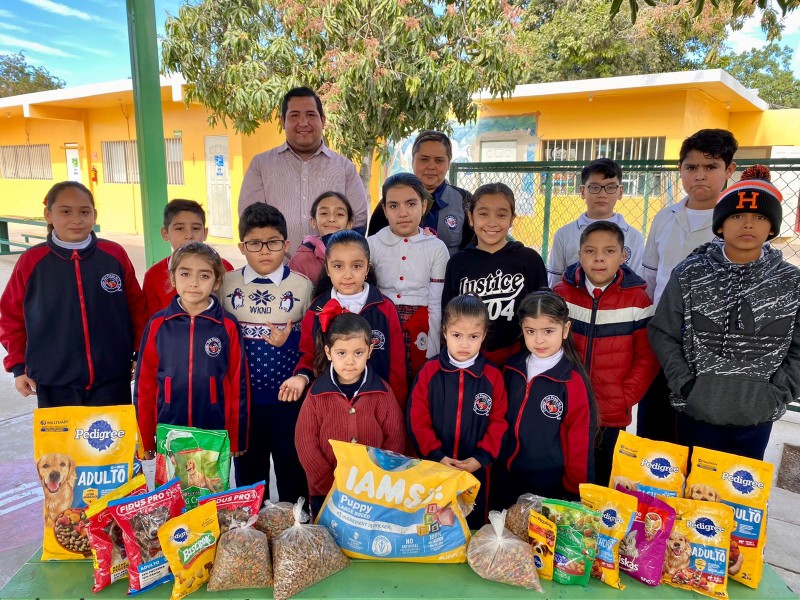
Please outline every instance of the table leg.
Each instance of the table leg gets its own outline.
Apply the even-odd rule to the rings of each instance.
[[[6,221],[0,221],[0,239],[9,240],[8,225]],[[0,244],[0,255],[10,254],[10,246],[7,244]]]

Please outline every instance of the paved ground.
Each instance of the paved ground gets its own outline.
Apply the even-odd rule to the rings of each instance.
[[[0,481],[0,555],[0,586],[4,585],[41,544],[42,537],[41,502],[42,495],[32,458],[32,412],[35,407],[35,400],[21,398],[14,389],[12,375],[0,371],[0,469],[4,476]],[[800,554],[796,551],[800,540],[800,495],[774,487],[771,499],[768,527],[769,540],[766,551],[767,561],[774,566],[794,592],[800,594]],[[800,413],[791,413],[775,425],[766,457],[778,469],[785,442],[800,446]],[[103,234],[125,246],[133,262],[140,280],[144,272],[143,240],[141,236]],[[0,256],[0,291],[4,288],[17,257],[13,256]],[[218,246],[219,253],[236,267],[244,264],[243,258],[235,246]],[[0,348],[0,357],[6,355]],[[12,228],[12,238],[17,239]]]

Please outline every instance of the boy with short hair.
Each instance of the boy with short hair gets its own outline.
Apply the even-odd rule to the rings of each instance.
[[[225,308],[237,317],[242,330],[249,367],[251,392],[250,433],[247,453],[235,459],[236,485],[250,485],[265,479],[269,490],[270,458],[272,454],[280,500],[294,502],[301,496],[308,497],[308,485],[294,444],[295,430],[301,402],[278,402],[279,385],[291,375],[299,357],[300,324],[312,300],[313,285],[305,276],[292,271],[283,264],[289,245],[286,220],[278,209],[265,203],[255,203],[245,209],[239,220],[239,249],[248,262],[244,267],[226,275],[220,295]]]
[[[581,232],[579,262],[569,266],[554,291],[565,299],[568,306],[575,344],[583,359],[590,377],[599,414],[598,438],[595,442],[595,479],[598,484],[608,486],[613,454],[619,432],[631,423],[631,408],[640,401],[660,368],[647,340],[647,325],[655,309],[646,293],[645,282],[625,264],[624,233],[616,223],[601,220],[590,224]]]
[[[670,401],[678,413],[678,443],[691,446],[695,445],[762,460],[773,423],[784,414],[788,403],[800,395],[800,270],[784,260],[780,251],[765,243],[777,235],[781,228],[781,194],[769,181],[769,170],[757,165],[744,171],[741,181],[725,190],[713,212],[713,230],[721,239],[699,247],[673,271],[655,315],[648,326],[651,343],[662,364],[671,390]]]
[[[173,252],[186,243],[192,241],[205,242],[208,232],[205,222],[205,213],[201,205],[195,201],[184,199],[174,199],[165,206],[163,216],[162,238],[169,243]],[[146,271],[143,282],[143,291],[145,295],[148,318],[160,310],[168,306],[175,293],[175,289],[171,282],[169,265],[171,255],[156,263]],[[222,259],[223,265],[227,271],[232,271],[233,267],[228,261]]]
[[[551,288],[561,281],[562,275],[568,266],[579,260],[579,240],[586,227],[596,221],[607,221],[615,223],[623,231],[625,252],[624,263],[635,273],[640,274],[644,247],[644,239],[638,231],[627,223],[621,214],[614,212],[615,205],[623,195],[622,171],[617,162],[607,158],[599,158],[582,169],[581,176],[580,196],[586,201],[587,210],[576,220],[563,226],[556,231],[548,260],[548,280]]]

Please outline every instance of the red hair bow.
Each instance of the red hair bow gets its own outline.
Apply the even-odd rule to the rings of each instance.
[[[343,307],[341,305],[337,300],[332,298],[326,304],[318,314],[321,329],[323,333],[326,333],[332,320],[337,316],[341,314],[349,311]]]

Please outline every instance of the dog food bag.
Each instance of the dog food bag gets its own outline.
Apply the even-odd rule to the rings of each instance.
[[[637,507],[631,527],[619,546],[619,554],[620,570],[648,585],[655,586],[659,584],[666,551],[666,545],[675,521],[675,510],[663,500],[642,492],[625,490],[618,486],[618,490],[637,498]]]
[[[221,492],[199,498],[198,506],[211,501],[215,501],[217,506],[220,535],[224,534],[230,527],[240,527],[248,523],[250,519],[258,514],[265,491],[265,480],[250,486],[236,488],[225,492]]]
[[[538,512],[531,510],[529,514],[529,528],[528,533],[534,557],[534,562],[541,579],[549,580],[553,580],[553,571],[554,555],[556,539],[556,525],[551,521]]]
[[[165,424],[158,424],[156,430],[156,447],[157,451],[155,481],[157,486],[179,476],[187,509],[196,508],[199,497],[229,489],[230,465],[230,443],[227,430],[209,430]]]
[[[170,600],[178,600],[196,591],[209,580],[217,549],[217,542],[219,538],[219,529],[216,504],[212,501],[173,518],[159,528],[158,537],[174,578],[174,582]]]
[[[272,549],[274,576],[274,585],[273,596],[275,600],[284,600],[317,583],[348,566],[350,561],[341,551],[327,529],[319,525],[303,524],[309,517],[302,509],[304,498],[300,498],[293,508],[294,524],[288,529],[280,533],[272,542]]]
[[[639,491],[654,495],[662,495],[670,497],[682,497],[687,469],[689,447],[637,437],[622,430],[619,435],[614,451],[610,484],[611,489],[623,488],[630,491]]]
[[[43,509],[44,515],[43,560],[85,559],[91,556],[85,509],[94,501],[126,483],[132,478],[133,462],[138,440],[138,431],[134,406],[130,405],[95,407],[72,406],[34,410],[34,459],[44,494]]]
[[[600,518],[598,513],[579,504],[558,500],[543,500],[543,515],[556,524],[557,530],[555,543],[553,580],[561,584],[587,586],[597,549],[597,540]]]
[[[266,499],[263,506],[259,512],[254,527],[267,535],[268,540],[272,541],[276,536],[293,525],[295,520],[293,507],[295,506],[288,502],[283,502],[273,503]]]
[[[600,520],[597,541],[597,553],[591,571],[591,575],[605,583],[620,590],[624,588],[619,576],[619,545],[631,527],[638,505],[637,499],[625,493],[592,484],[581,484],[579,488],[582,505],[600,514]]]
[[[216,557],[207,588],[210,591],[221,591],[235,589],[273,587],[272,564],[270,554],[269,541],[266,534],[252,527],[258,517],[254,515],[246,524],[233,523],[228,531],[222,534],[218,543]]]
[[[350,557],[391,561],[449,563],[465,562],[469,531],[458,497],[463,496],[464,504],[472,506],[480,484],[472,474],[435,462],[409,458],[401,455],[357,444],[330,440],[337,460],[333,485],[320,511],[316,524],[327,527],[344,553]]]
[[[122,537],[122,530],[112,516],[108,506],[109,502],[131,495],[136,495],[147,492],[146,480],[144,475],[137,475],[127,483],[92,503],[86,510],[87,524],[86,528],[92,553],[94,569],[94,584],[92,589],[95,594],[112,583],[128,576],[128,561]]]
[[[528,534],[530,511],[541,513],[542,507],[542,498],[533,494],[523,494],[518,499],[516,503],[507,509],[506,520],[505,527],[521,540],[528,543],[530,538]]]
[[[472,536],[469,542],[467,553],[468,562],[473,571],[485,579],[522,587],[541,592],[537,570],[533,558],[531,546],[518,538],[504,526],[507,514],[505,510],[501,512],[493,511],[489,513],[489,524],[485,525]]]
[[[730,578],[752,588],[757,588],[761,580],[763,570],[764,552],[767,536],[767,508],[771,489],[774,467],[770,463],[695,446],[692,456],[692,468],[687,482],[686,497],[694,500],[721,501],[734,509],[735,528],[731,536],[728,573]]]
[[[172,579],[168,562],[164,555],[158,534],[161,527],[171,519],[180,515],[185,506],[181,492],[179,480],[176,478],[151,492],[109,502],[109,510],[122,530],[125,548],[128,559],[129,594],[134,594],[166,582]]]
[[[734,510],[730,506],[717,502],[708,502],[679,498],[665,498],[666,502],[675,509],[675,523],[668,540],[661,581],[669,585],[688,590],[707,596],[724,600],[728,599],[727,586],[731,532],[735,529]]]

